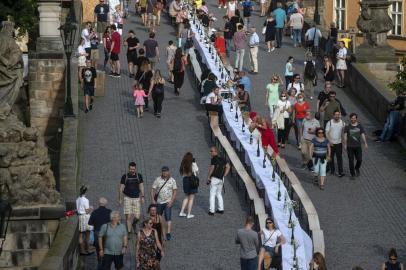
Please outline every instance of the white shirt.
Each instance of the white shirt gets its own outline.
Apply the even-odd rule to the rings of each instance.
[[[303,90],[304,92],[304,84],[300,82],[298,83],[289,83],[287,89],[290,90],[293,86],[296,90],[296,95],[294,96],[296,96],[302,92]]]
[[[230,2],[232,1],[228,2],[228,10],[231,11],[235,11],[236,7],[236,2]]]
[[[79,45],[77,51],[80,57],[81,56],[85,56],[83,55],[87,53],[86,52],[84,46],[80,45]]]
[[[309,120],[308,120],[305,118],[303,122],[303,137],[306,141],[307,140],[311,141],[315,136],[314,131],[315,133],[316,128],[320,127],[320,124],[318,120],[314,118]],[[309,132],[309,128],[313,133],[314,134],[310,134]]]
[[[342,142],[342,136],[345,125],[344,121],[340,119],[337,123],[333,118],[332,120],[328,121],[326,125],[326,134],[328,139],[330,143],[334,144],[338,144]]]
[[[302,29],[303,27],[303,16],[299,13],[298,12],[293,14],[290,17],[290,26],[294,29]]]
[[[284,118],[289,118],[289,112],[287,110],[291,107],[291,103],[287,100],[283,101],[282,100],[278,100],[277,106],[278,106],[281,111],[284,110],[283,114]]]
[[[344,46],[343,48],[340,48],[337,54],[337,56],[341,58],[345,58],[347,54],[347,50]]]
[[[157,202],[157,203],[161,204],[170,202],[172,200],[173,192],[173,191],[177,189],[177,187],[175,179],[171,177],[166,181],[168,181],[164,186],[164,184],[166,180],[161,177],[157,177],[152,186],[153,190],[154,188],[157,195],[158,191],[159,191]]]
[[[90,34],[87,28],[84,28],[81,33],[81,37],[85,40],[84,47],[85,48],[89,48],[91,47],[90,38]]]
[[[218,96],[213,92],[212,92],[208,94],[206,98],[206,104],[212,104],[212,97],[213,99],[214,97],[213,101],[214,101],[213,103],[216,104],[218,100]]]
[[[251,47],[260,45],[259,44],[259,37],[257,33],[255,31],[250,37],[249,42],[249,46]]]
[[[275,247],[277,243],[277,239],[282,236],[282,234],[278,229],[270,231],[268,229],[264,228],[263,227],[262,233],[263,231],[262,240],[262,244],[266,246],[273,247]]]
[[[110,12],[111,14],[115,12],[115,7],[118,5],[120,5],[120,0],[108,0],[109,8],[110,8]]]
[[[86,209],[88,209],[90,208],[89,204],[89,200],[83,195],[83,196],[78,197],[76,201],[76,207],[78,214],[86,214]]]

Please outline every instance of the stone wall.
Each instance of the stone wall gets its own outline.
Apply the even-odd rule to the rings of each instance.
[[[32,126],[37,127],[41,134],[47,136],[55,135],[57,131],[62,125],[62,115],[65,96],[65,61],[62,54],[50,54],[32,53],[29,57],[29,95],[31,122],[30,120]]]

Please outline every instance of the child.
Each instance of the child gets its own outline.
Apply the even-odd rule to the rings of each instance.
[[[139,118],[143,117],[143,108],[145,104],[144,99],[144,97],[148,97],[148,96],[144,91],[141,84],[137,83],[138,84],[134,85],[134,90],[133,95],[135,100],[135,104],[137,112],[137,117]]]
[[[90,58],[92,67],[96,68],[97,62],[99,59],[99,53],[98,48],[99,40],[96,32],[95,29],[91,29],[90,35],[91,51]]]

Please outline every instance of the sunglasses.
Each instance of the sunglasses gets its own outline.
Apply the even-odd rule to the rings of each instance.
[[[398,260],[396,259],[398,258],[389,258],[389,260],[394,261]]]
[[[318,134],[324,134],[324,132],[323,131],[319,131],[319,132],[316,133]]]

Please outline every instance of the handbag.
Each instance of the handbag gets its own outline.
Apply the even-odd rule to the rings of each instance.
[[[266,28],[268,27],[264,26],[262,29],[262,35],[265,35],[266,33]]]
[[[200,181],[198,177],[193,173],[191,176],[190,180],[191,184],[191,188],[193,189],[197,189],[199,187],[199,183]]]
[[[186,41],[184,47],[185,49],[189,49],[192,48],[194,44],[193,43],[192,37],[191,39],[189,36],[190,32],[189,32],[190,30],[187,31],[187,36]]]
[[[162,189],[166,184],[169,180],[170,179],[166,180],[164,184],[162,185],[158,191],[154,196],[154,200],[156,203],[160,192]]]

